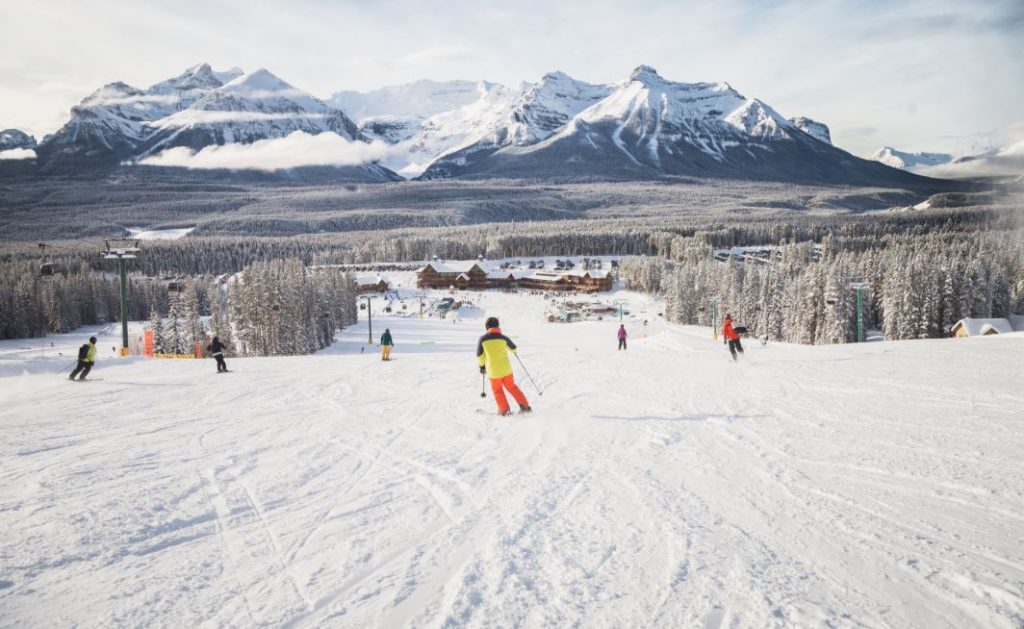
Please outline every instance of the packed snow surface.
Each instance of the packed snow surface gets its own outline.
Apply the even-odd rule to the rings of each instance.
[[[420,309],[415,299],[374,314],[373,335],[391,328],[395,360],[386,364],[366,342],[366,320],[340,334],[337,344],[316,356],[228,359],[232,373],[217,375],[212,361],[155,361],[110,358],[111,325],[91,383],[68,383],[57,358],[37,359],[39,341],[7,341],[0,398],[0,627],[192,626],[385,627],[405,626],[768,627],[779,626],[1020,627],[1024,619],[1024,388],[1020,387],[1024,336],[809,347],[749,341],[738,364],[705,329],[665,326],[657,302],[622,293],[597,299],[627,298],[629,350],[615,351],[618,320],[549,325],[540,319],[547,301],[538,295],[459,294],[477,304],[445,319],[401,316]],[[481,399],[474,347],[487,315],[498,315],[544,396],[540,396],[516,360],[516,378],[536,410],[532,415],[498,418],[491,398]]]

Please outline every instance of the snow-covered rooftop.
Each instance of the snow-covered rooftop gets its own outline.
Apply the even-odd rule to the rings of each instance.
[[[356,275],[356,282],[359,286],[363,286],[374,285],[378,284],[382,281],[386,281],[382,276],[378,275]]]
[[[951,330],[955,331],[962,326],[966,332],[967,336],[981,336],[992,333],[1003,334],[1015,331],[1009,320],[1005,318],[966,318],[962,319],[952,326]]]
[[[476,260],[471,260],[467,261],[431,261],[416,271],[421,271],[428,267],[432,267],[437,273],[468,273],[475,265],[486,272],[488,269],[483,264]]]

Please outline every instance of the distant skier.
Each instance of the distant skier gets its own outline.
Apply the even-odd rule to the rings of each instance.
[[[722,330],[722,333],[734,361],[738,360],[737,352],[741,354],[745,353],[741,344],[740,334],[734,329],[732,319],[730,314],[726,314]]]
[[[97,349],[96,345],[97,341],[97,337],[90,337],[89,342],[82,345],[79,349],[77,365],[69,377],[70,380],[75,380],[80,373],[78,381],[84,381],[90,372],[96,357]]]
[[[389,329],[386,328],[380,339],[382,361],[389,361],[392,347],[394,345],[392,337]]]
[[[618,350],[627,350],[627,344],[626,340],[628,335],[623,323],[622,325],[621,323],[617,333],[618,343]]]
[[[220,342],[218,337],[214,336],[213,340],[206,348],[216,360],[217,368],[217,373],[228,372],[228,369],[224,357],[224,352],[225,346]]]
[[[532,411],[526,397],[515,383],[508,352],[516,352],[516,345],[502,333],[497,317],[489,317],[484,324],[488,332],[479,339],[477,351],[480,373],[487,374],[490,380],[493,394],[498,407],[499,415],[506,416],[512,414],[505,393],[506,389],[519,404],[521,413],[528,413]]]

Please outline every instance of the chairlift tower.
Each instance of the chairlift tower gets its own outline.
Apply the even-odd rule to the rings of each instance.
[[[418,299],[419,303],[419,318],[423,319],[424,301],[427,295],[424,291],[418,291],[414,296]]]
[[[620,322],[622,324],[624,315],[623,309],[625,305],[629,304],[629,301],[625,299],[617,299],[613,302],[618,306]]]
[[[375,298],[371,295],[365,295],[360,298],[368,300],[367,301],[366,307],[368,319],[368,343],[372,346],[374,343],[373,339],[372,322],[372,299]]]
[[[105,259],[117,261],[120,284],[120,314],[122,326],[122,346],[120,352],[120,356],[128,356],[128,296],[126,264],[128,260],[135,259],[140,251],[137,240],[133,245],[122,241],[123,246],[111,246],[110,241],[105,241],[106,250],[99,254]]]
[[[849,283],[849,288],[856,291],[856,298],[857,302],[856,306],[857,326],[857,342],[861,343],[865,341],[864,337],[863,320],[863,291],[871,286],[868,282],[861,280],[856,280]]]

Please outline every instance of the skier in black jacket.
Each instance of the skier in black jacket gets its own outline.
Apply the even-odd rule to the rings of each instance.
[[[208,352],[210,352],[217,362],[217,372],[219,373],[228,371],[223,354],[225,347],[219,340],[219,338],[215,336],[210,345],[206,348]]]

